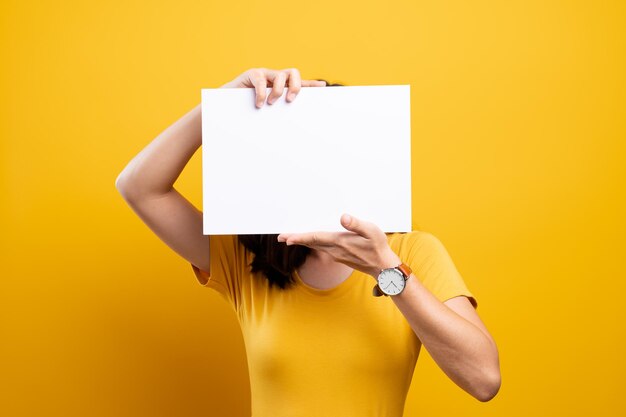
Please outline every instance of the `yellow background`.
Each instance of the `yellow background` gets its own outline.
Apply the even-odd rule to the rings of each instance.
[[[164,129],[200,102],[200,88],[216,88],[251,67],[298,68],[304,78],[322,78],[351,85],[411,84],[413,183],[414,225],[441,238],[480,305],[478,311],[499,345],[503,386],[492,402],[480,403],[451,382],[423,349],[406,404],[406,415],[452,416],[555,416],[616,415],[623,406],[625,315],[621,300],[625,292],[625,101],[626,3],[622,1],[435,1],[201,2],[195,1],[21,2],[13,0],[0,4],[1,76],[1,147],[0,416],[158,416],[249,415],[250,397],[244,347],[234,315],[219,296],[197,284],[189,264],[160,241],[125,204],[113,183],[128,161]],[[198,151],[175,186],[201,208],[201,163]]]

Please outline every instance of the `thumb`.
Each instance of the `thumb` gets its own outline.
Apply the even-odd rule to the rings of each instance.
[[[370,234],[366,223],[346,213],[341,216],[341,223],[343,227],[360,235],[368,238]]]

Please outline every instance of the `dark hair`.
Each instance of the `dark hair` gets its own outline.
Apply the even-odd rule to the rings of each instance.
[[[270,286],[277,285],[282,289],[286,289],[296,282],[293,276],[294,270],[303,264],[311,251],[309,247],[301,245],[292,245],[288,246],[283,242],[277,242],[278,234],[254,234],[250,235],[238,235],[239,242],[248,250],[255,255],[251,264],[251,272],[262,272],[264,276],[268,279]],[[345,85],[338,83],[331,83],[324,79],[316,79],[319,81],[324,81],[328,87]]]

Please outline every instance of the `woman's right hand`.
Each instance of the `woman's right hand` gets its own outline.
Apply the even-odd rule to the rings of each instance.
[[[291,68],[280,70],[276,70],[265,68],[254,68],[246,71],[233,80],[220,87],[221,88],[255,88],[256,92],[256,107],[261,108],[265,100],[267,87],[273,87],[267,99],[268,106],[273,104],[282,94],[286,83],[288,86],[288,93],[286,96],[286,102],[292,102],[302,87],[323,87],[327,85],[324,81],[312,80],[301,80],[299,72],[296,68]]]

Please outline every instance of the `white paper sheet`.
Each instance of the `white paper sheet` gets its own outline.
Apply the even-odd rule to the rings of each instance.
[[[256,108],[254,88],[226,88],[202,89],[203,234],[271,234],[322,231],[347,231],[340,223],[341,214],[346,213],[375,224],[385,232],[407,232],[412,230],[411,207],[411,166],[410,85],[303,87],[293,102],[286,102],[287,87],[274,104]]]

